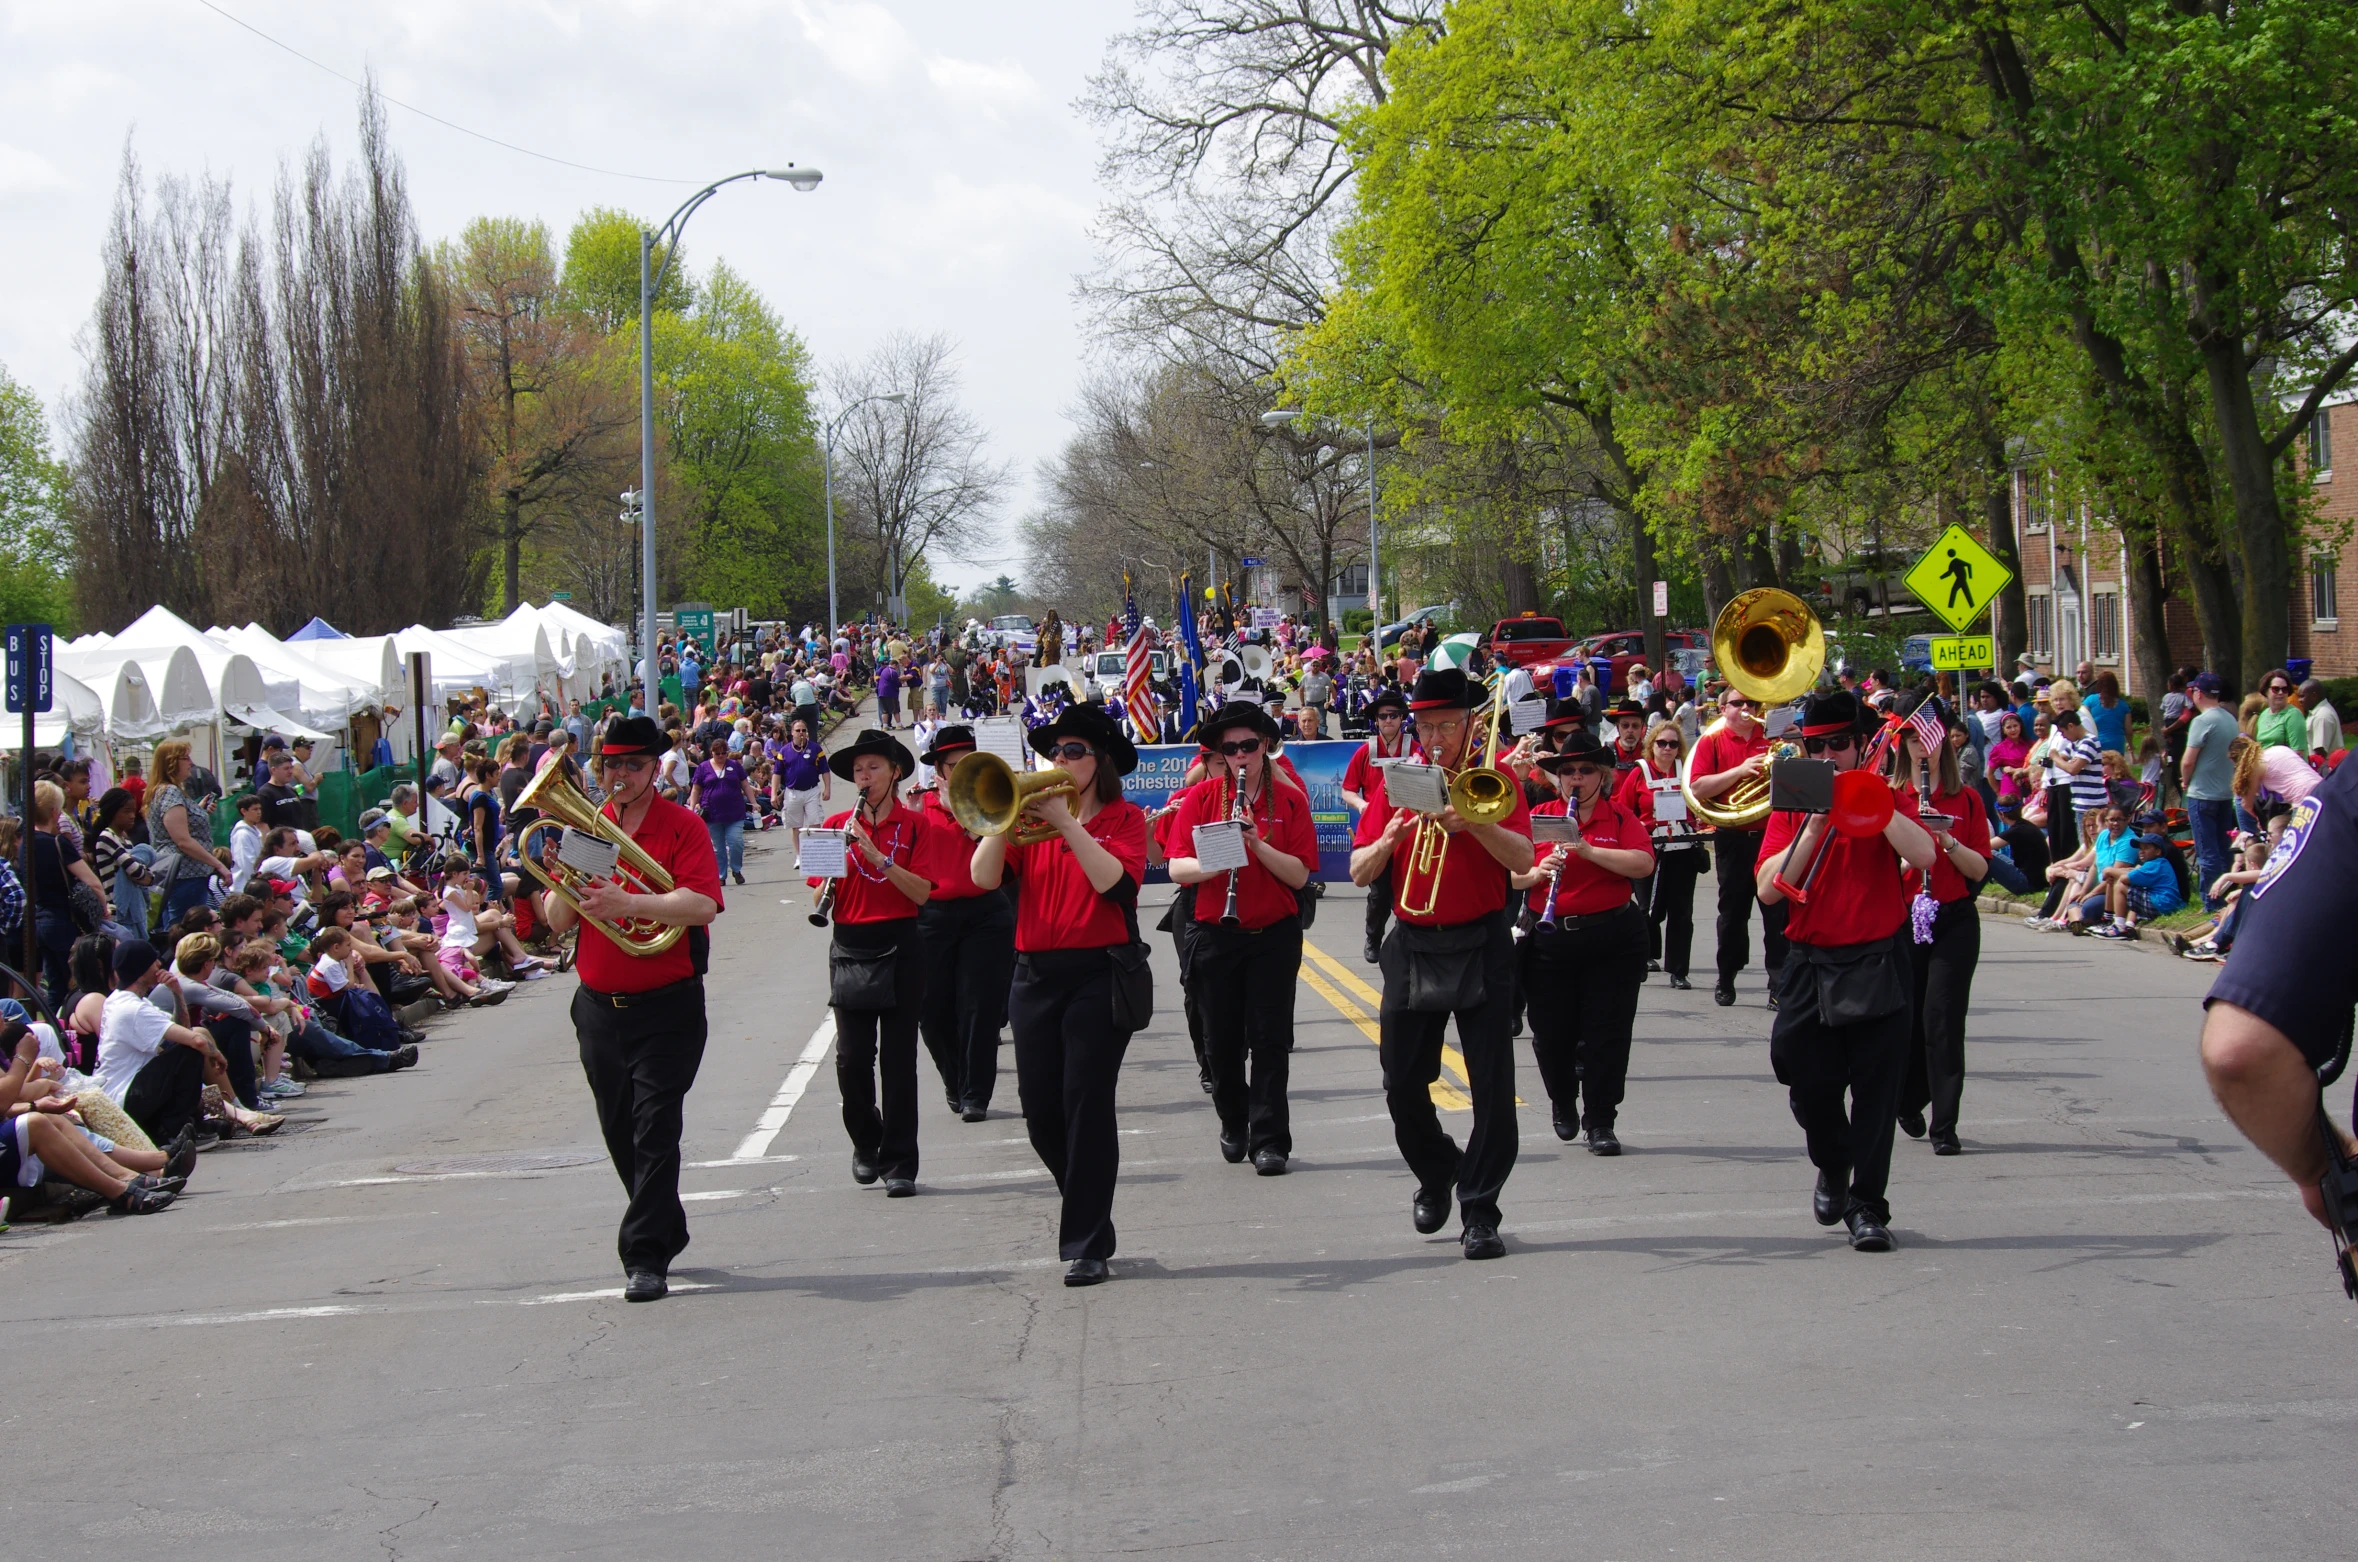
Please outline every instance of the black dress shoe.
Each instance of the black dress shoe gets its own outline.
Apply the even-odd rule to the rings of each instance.
[[[1832,1226],[1842,1220],[1846,1198],[1843,1188],[1830,1180],[1824,1172],[1819,1171],[1813,1197],[1813,1215],[1821,1226]]]
[[[1222,1158],[1231,1165],[1244,1161],[1246,1150],[1245,1140],[1240,1136],[1232,1136],[1224,1132],[1219,1138],[1219,1148]]]
[[[1884,1252],[1892,1250],[1895,1244],[1889,1230],[1868,1211],[1863,1208],[1853,1208],[1846,1217],[1850,1244],[1854,1250],[1864,1252]]]
[[[985,1122],[989,1116],[987,1106],[970,1104],[964,1107],[960,1114],[962,1121],[969,1123]]]
[[[1662,967],[1659,960],[1650,958],[1647,963],[1647,969],[1648,973],[1656,973],[1661,971]]]
[[[1575,1123],[1569,1120],[1559,1111],[1553,1115],[1552,1126],[1557,1138],[1561,1141],[1569,1142],[1577,1138],[1577,1128]]]
[[[1735,993],[1732,979],[1722,976],[1715,985],[1713,992],[1714,1002],[1720,1006],[1732,1006],[1735,1000]]]
[[[1110,1278],[1109,1268],[1106,1261],[1097,1259],[1076,1259],[1069,1265],[1063,1283],[1068,1287],[1082,1287],[1102,1284]]]
[[[1898,1126],[1911,1139],[1920,1139],[1925,1137],[1927,1129],[1926,1119],[1922,1111],[1911,1111],[1899,1115],[1897,1119]]]
[[[1773,1011],[1779,1009],[1779,997],[1772,989],[1766,996],[1766,1007]]]
[[[1587,1147],[1592,1155],[1603,1157],[1614,1157],[1622,1154],[1622,1146],[1611,1128],[1589,1130],[1587,1134]]]
[[[855,1151],[852,1158],[852,1174],[856,1183],[865,1186],[876,1182],[879,1174],[878,1169],[874,1162]]]
[[[1375,965],[1380,963],[1380,940],[1377,935],[1371,933],[1366,936],[1363,948],[1363,958],[1366,964]]]
[[[1199,1082],[1203,1093],[1208,1095],[1213,1093],[1214,1085],[1209,1073],[1199,1073]]]
[[[1673,974],[1668,981],[1672,990],[1681,991],[1691,990],[1692,985],[1687,977]]]
[[[665,1274],[652,1269],[638,1268],[628,1270],[623,1295],[625,1301],[631,1303],[644,1303],[664,1298],[669,1293]]]
[[[1412,1219],[1416,1231],[1421,1234],[1431,1234],[1440,1230],[1448,1218],[1450,1203],[1448,1191],[1435,1192],[1419,1189],[1412,1203]]]
[[[954,1113],[961,1113],[964,1105],[956,1093],[953,1091],[946,1094],[946,1103],[950,1111]]]
[[[1264,1149],[1253,1156],[1253,1163],[1257,1174],[1264,1177],[1284,1175],[1287,1171],[1287,1156],[1273,1149]]]
[[[1932,1148],[1936,1156],[1955,1156],[1961,1154],[1961,1144],[1956,1133],[1952,1130],[1933,1133],[1931,1137]]]
[[[1461,1239],[1464,1258],[1478,1260],[1501,1258],[1506,1255],[1506,1247],[1494,1228],[1486,1225],[1469,1224],[1464,1228]]]
[[[904,1198],[914,1196],[918,1190],[912,1178],[903,1177],[893,1177],[884,1179],[884,1186],[887,1196],[893,1198]]]

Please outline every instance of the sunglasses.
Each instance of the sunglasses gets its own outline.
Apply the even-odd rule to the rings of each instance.
[[[1758,710],[1758,702],[1748,699],[1737,698],[1722,701],[1723,709]]]
[[[1062,760],[1078,760],[1090,757],[1094,751],[1087,743],[1075,741],[1055,745],[1046,751],[1046,757]]]
[[[1258,737],[1241,740],[1221,743],[1217,746],[1220,753],[1226,756],[1247,756],[1259,752],[1263,743]]]
[[[1657,749],[1669,749],[1674,750],[1680,747],[1680,741],[1676,739],[1661,739],[1654,742],[1653,747]]]
[[[1391,710],[1386,710],[1376,713],[1374,720],[1381,722],[1397,722],[1403,719],[1401,713]]]
[[[1582,763],[1573,763],[1557,767],[1557,774],[1576,779],[1594,777],[1604,773],[1598,766]]]
[[[1815,755],[1825,752],[1847,752],[1856,746],[1857,740],[1855,735],[1838,735],[1827,737],[1806,737],[1801,742],[1806,754]]]
[[[2275,683],[2267,686],[2265,692],[2270,694],[2281,693],[2289,695],[2293,692],[2292,686],[2282,683]]]

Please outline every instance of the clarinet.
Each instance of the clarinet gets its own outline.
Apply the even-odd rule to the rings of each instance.
[[[821,889],[808,916],[810,924],[817,927],[824,927],[830,924],[838,880],[828,880]]]
[[[1556,905],[1557,891],[1565,857],[1559,855],[1550,870],[1544,912],[1537,924],[1552,931],[1559,926]],[[1576,835],[1578,830],[1577,802],[1567,806],[1567,818],[1571,821]]]
[[[1238,883],[1242,869],[1229,870],[1224,908],[1220,918],[1220,925],[1227,927],[1239,926],[1238,905]],[[1241,821],[1246,815],[1241,779],[1233,784],[1231,819]]]

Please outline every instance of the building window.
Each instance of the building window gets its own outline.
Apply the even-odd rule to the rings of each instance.
[[[1364,562],[1348,566],[1337,573],[1330,595],[1364,600],[1368,587],[1368,567]]]
[[[2313,557],[2311,572],[2312,616],[2317,628],[2338,628],[2338,591],[2337,584],[2338,556],[2318,555]]]
[[[2118,662],[2121,657],[2122,641],[2121,598],[2118,592],[2098,591],[2091,596],[2089,619],[2090,659],[2100,662]]]
[[[2332,408],[2321,406],[2312,420],[2308,430],[2307,464],[2311,478],[2321,480],[2330,477],[2333,464],[2331,425]]]
[[[2040,470],[2026,468],[2019,471],[2019,496],[2018,519],[2022,531],[2032,533],[2046,532],[2049,525],[2049,497],[2046,474]]]
[[[2028,642],[2034,661],[2046,663],[2052,662],[2054,621],[2053,598],[2045,589],[2034,589],[2026,596]]]

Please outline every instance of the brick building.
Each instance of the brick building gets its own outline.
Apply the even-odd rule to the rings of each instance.
[[[2125,692],[2143,695],[2159,692],[2137,688],[2131,629],[2133,604],[2125,543],[2116,527],[2091,515],[2087,506],[2056,501],[2053,476],[2028,462],[2013,473],[2014,509],[2027,617],[2025,642],[2043,672],[2067,673],[2083,659],[2116,673]],[[2358,395],[2323,409],[2297,452],[2298,467],[2318,489],[2321,530],[2329,540],[2298,568],[2292,602],[2291,656],[2311,659],[2315,677],[2358,676],[2358,539],[2337,543],[2332,536],[2358,522]],[[2165,614],[2173,666],[2202,663],[2200,632],[2191,604],[2165,573]],[[2338,609],[2344,600],[2353,603],[2353,617],[2344,624]],[[2343,459],[2338,473],[2333,462],[2337,447]]]

